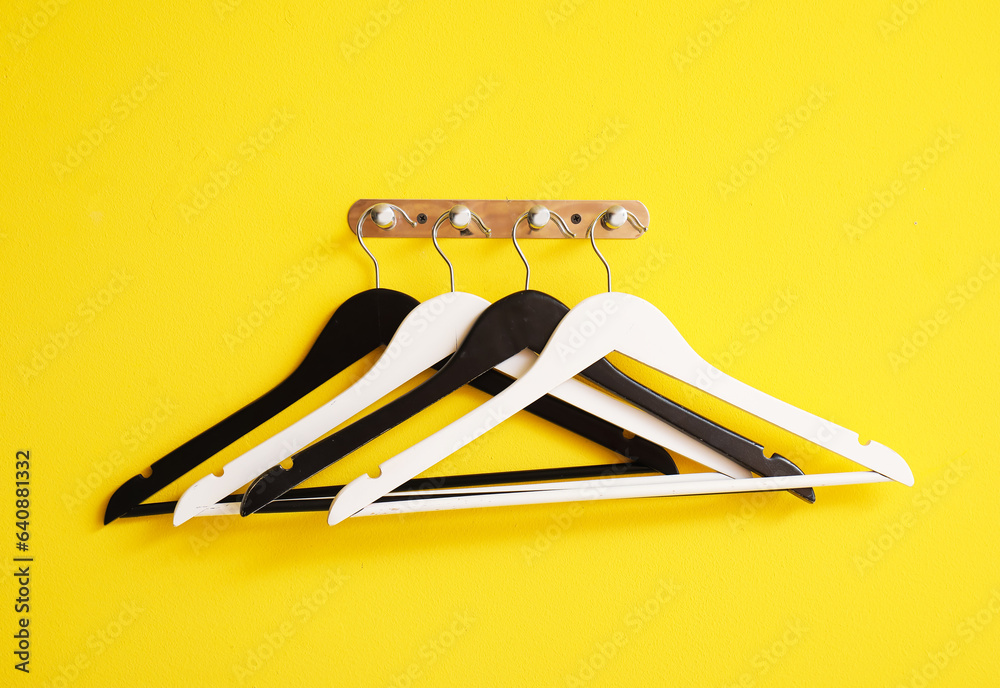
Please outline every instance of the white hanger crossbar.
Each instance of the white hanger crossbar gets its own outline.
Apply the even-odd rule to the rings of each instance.
[[[351,516],[368,516],[415,513],[490,507],[639,498],[741,493],[763,491],[782,491],[795,489],[891,482],[890,478],[869,471],[765,478],[732,479],[717,473],[708,473],[608,478],[516,485],[437,489],[389,493],[394,496],[436,495],[436,499],[416,499],[374,503]],[[239,503],[215,504],[199,512],[198,516],[239,515]]]
[[[660,480],[646,484],[617,485],[618,479],[599,481],[599,485],[561,489],[477,494],[450,497],[444,496],[435,499],[403,500],[370,504],[351,516],[369,516],[490,507],[643,498],[739,493],[763,491],[781,491],[812,487],[893,482],[888,478],[875,472],[857,471],[767,478],[717,479],[718,474],[687,474],[704,478],[680,482]],[[669,479],[677,476],[662,476]]]

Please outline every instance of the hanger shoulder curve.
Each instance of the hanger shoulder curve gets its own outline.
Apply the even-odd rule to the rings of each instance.
[[[609,314],[608,330],[627,328],[628,336],[616,336],[612,338],[619,352],[703,391],[774,425],[904,485],[913,486],[914,479],[911,469],[898,453],[878,442],[860,443],[858,434],[767,394],[720,371],[697,354],[663,313],[648,301],[629,294],[604,294],[614,297],[616,312]],[[607,309],[610,303],[598,295],[583,302],[593,301],[598,308]],[[583,326],[578,318],[568,324]],[[610,344],[604,343],[596,350],[601,350]]]
[[[615,350],[696,387],[699,374],[707,375],[715,369],[697,355],[672,323],[652,304],[635,296],[611,292],[597,295],[584,300],[561,321],[536,362],[516,384],[450,425],[382,463],[377,479],[363,473],[344,488],[333,502],[328,521],[334,524],[352,515],[408,479],[425,471],[459,447],[470,442],[515,413],[519,408]],[[857,435],[789,405],[717,371],[715,379],[706,392],[903,484],[912,485],[913,477],[905,461],[890,449],[873,442],[866,446],[857,442]],[[834,428],[832,436],[814,431],[821,423]]]

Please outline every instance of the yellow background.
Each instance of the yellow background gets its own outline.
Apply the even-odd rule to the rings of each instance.
[[[540,3],[282,2],[99,3],[16,0],[0,10],[0,249],[2,276],[0,542],[5,562],[14,557],[14,452],[32,451],[31,676],[13,671],[14,578],[0,584],[0,685],[544,685],[988,685],[1000,671],[997,414],[998,255],[996,45],[998,11],[992,3],[781,3],[737,0],[641,5],[590,0]],[[652,212],[651,232],[639,241],[603,242],[618,286],[655,302],[705,358],[764,391],[895,448],[910,463],[918,483],[822,489],[812,508],[785,493],[543,506],[362,519],[327,529],[323,514],[196,520],[174,530],[168,517],[100,524],[107,498],[122,481],[276,384],[298,363],[337,304],[373,284],[372,268],[345,225],[346,210],[357,197],[546,198],[642,199]],[[609,454],[535,419],[517,417],[452,459],[447,472],[609,461]],[[572,305],[604,287],[604,272],[585,241],[527,244],[536,286]],[[521,288],[523,269],[508,241],[449,241],[459,288],[493,299]],[[428,241],[372,239],[386,285],[425,300],[447,289],[447,272]],[[358,475],[481,401],[479,393],[463,391],[310,482],[332,484]],[[815,470],[850,467],[627,362],[627,371]],[[167,498],[341,391],[375,360],[371,356],[159,495]]]

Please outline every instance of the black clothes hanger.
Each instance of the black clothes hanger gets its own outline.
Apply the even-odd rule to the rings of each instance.
[[[267,471],[251,483],[241,502],[241,515],[249,515],[318,472],[431,405],[524,349],[539,353],[569,308],[554,298],[539,291],[524,290],[506,297],[488,307],[478,319],[457,351],[436,374],[419,386],[356,422],[293,455],[291,468],[286,469],[279,465]],[[602,359],[585,370],[582,376],[614,394],[659,417],[755,473],[764,476],[802,475],[802,470],[780,455],[766,457],[761,446],[706,419],[642,386]],[[815,502],[815,492],[809,487],[793,492],[809,502]]]
[[[136,475],[120,486],[112,495],[107,506],[104,521],[105,525],[122,516],[159,491],[314,390],[379,347],[387,345],[401,322],[420,303],[411,296],[395,290],[375,288],[360,293],[348,299],[334,313],[299,366],[284,380],[270,391],[153,463],[150,476]]]
[[[380,288],[379,263],[365,245],[362,236],[362,224],[367,216],[379,227],[390,230],[397,223],[397,210],[412,227],[417,225],[400,207],[389,204],[376,204],[361,214],[356,231],[360,245],[375,264],[375,288],[352,296],[336,310],[298,367],[284,380],[269,392],[153,463],[150,476],[137,475],[129,479],[112,494],[105,512],[104,524],[108,524],[308,394],[379,347],[387,345],[402,321],[419,304],[414,298],[401,292]]]
[[[131,479],[116,491],[109,502],[105,523],[128,514],[147,498],[272,417],[378,347],[387,345],[400,322],[419,302],[406,294],[386,289],[375,289],[357,294],[338,308],[303,361],[288,378],[268,393],[186,443],[153,464],[153,475],[145,479],[141,474]],[[676,465],[663,448],[640,437],[625,438],[622,429],[554,397],[546,396],[527,408],[533,414],[568,429],[609,449],[664,474],[677,474]],[[472,387],[493,395],[508,387],[512,379],[492,369],[472,382]],[[446,363],[442,361],[433,367],[439,369]]]
[[[624,476],[648,475],[654,473],[637,459],[622,463],[473,474],[413,479],[397,488],[396,493],[419,490],[495,486],[497,493],[505,492],[504,487],[515,484]],[[281,497],[264,506],[258,513],[329,512],[333,500],[344,485],[292,489]],[[130,518],[171,514],[176,507],[177,501],[143,503],[126,513],[122,518]],[[392,494],[377,501],[397,501],[403,499],[431,499],[441,497],[437,495],[414,496]],[[235,504],[241,501],[243,494],[237,493],[220,500],[219,504]],[[661,447],[650,442],[652,448],[664,451]]]
[[[123,515],[209,458],[279,413],[379,347],[387,345],[402,321],[420,303],[412,297],[397,291],[379,288],[379,265],[361,238],[361,222],[356,230],[362,247],[375,263],[376,288],[351,297],[337,309],[302,362],[283,382],[266,394],[153,463],[151,476],[136,475],[113,492],[106,509],[104,524]],[[622,430],[553,397],[545,397],[527,410],[628,457],[628,441],[623,445]],[[495,395],[510,384],[510,379],[492,370],[472,386]],[[665,451],[652,452],[645,448],[647,465],[665,474],[677,474],[676,466]],[[362,214],[362,221],[369,215],[378,226],[391,227],[396,223],[390,207],[375,206]],[[411,225],[417,224],[399,210]],[[639,446],[645,441],[640,439],[634,446]]]

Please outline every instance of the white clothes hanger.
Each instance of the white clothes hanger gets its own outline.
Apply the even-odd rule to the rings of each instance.
[[[507,389],[443,429],[382,463],[378,478],[363,474],[347,484],[334,500],[327,520],[331,526],[354,514],[475,439],[599,359],[616,351],[685,383],[701,389],[715,397],[897,482],[912,486],[914,477],[908,465],[895,451],[874,441],[862,446],[858,434],[770,396],[721,372],[699,356],[662,312],[648,302],[636,296],[611,291],[610,267],[597,249],[593,233],[599,219],[607,228],[616,229],[628,222],[645,231],[632,214],[617,206],[595,218],[588,230],[592,245],[608,271],[608,292],[587,298],[566,315],[531,368]],[[824,480],[818,476],[799,476],[809,481]]]
[[[719,473],[694,473],[665,476],[649,476],[610,478],[505,486],[499,492],[497,487],[457,488],[388,493],[400,497],[437,496],[435,499],[402,499],[390,502],[375,502],[355,513],[351,517],[404,514],[462,509],[553,503],[599,501],[603,500],[741,493],[767,491],[784,491],[802,488],[892,482],[889,478],[871,471],[850,471],[827,474],[733,479]],[[239,515],[239,503],[220,503],[202,510],[197,516]]]
[[[456,497],[481,496],[497,493],[524,492],[540,494],[549,491],[560,491],[572,489],[596,488],[607,486],[611,477],[490,486],[438,488],[393,492],[388,496],[399,497],[422,497],[431,496],[452,499]],[[644,485],[669,484],[663,480],[670,477],[669,483],[679,483],[696,480],[733,480],[720,473],[689,473],[673,475],[628,476],[620,478],[620,485]],[[218,503],[200,511],[196,516],[231,515],[239,513],[239,503]],[[309,501],[312,497],[292,498],[285,497],[285,502]],[[408,507],[420,501],[436,501],[434,500],[403,500],[398,501]],[[477,502],[469,502],[469,508],[473,508]],[[442,510],[440,509],[421,509],[426,510]]]
[[[222,499],[343,423],[454,352],[489,302],[476,295],[454,291],[454,272],[449,261],[437,248],[450,267],[452,291],[433,298],[419,305],[403,321],[382,355],[365,376],[335,398],[292,425],[226,464],[221,475],[209,474],[192,484],[178,500],[173,516],[174,526],[179,525],[203,512],[217,513],[211,509]],[[576,380],[570,379],[552,390],[552,395],[701,464],[732,477],[749,477],[750,473],[727,457],[650,414]],[[495,368],[516,378],[530,367],[536,356],[525,350]],[[481,220],[464,206],[447,217],[456,228],[463,229],[474,219],[488,233]],[[358,222],[357,235],[366,251],[361,235],[361,224],[368,215],[367,210]],[[437,227],[446,216],[441,216],[432,233],[436,240]]]

